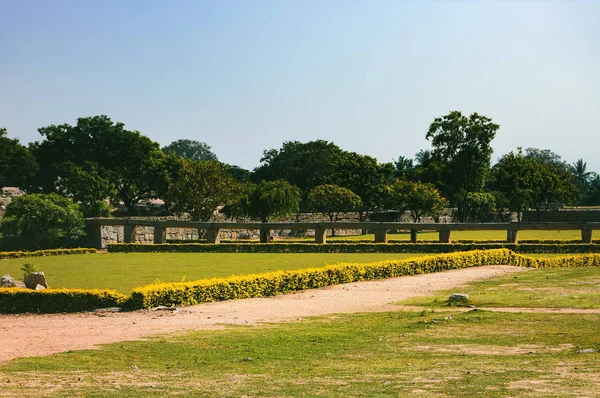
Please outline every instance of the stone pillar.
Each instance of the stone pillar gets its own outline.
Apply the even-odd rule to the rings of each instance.
[[[414,230],[414,229],[410,231],[411,235],[411,243],[417,243],[417,234],[418,236],[417,230]]]
[[[154,234],[153,243],[156,244],[163,244],[165,241],[165,236],[166,228],[165,228],[161,225],[154,225],[154,229],[153,236]]]
[[[136,225],[134,224],[125,224],[124,227],[124,242],[127,243],[131,243],[135,242]]]
[[[375,242],[378,243],[386,243],[388,242],[387,231],[386,229],[376,229],[375,232]]]
[[[592,231],[591,229],[583,228],[581,231],[581,238],[583,243],[591,244],[592,242]]]
[[[269,243],[272,239],[269,228],[261,227],[260,232],[260,243]]]
[[[327,236],[326,229],[321,228],[317,228],[316,230],[315,228],[315,243],[322,244],[326,244],[327,242],[326,243]]]
[[[439,233],[439,242],[442,243],[452,243],[452,237],[451,239],[452,230],[440,230]]]
[[[208,243],[215,244],[219,244],[220,242],[220,233],[219,235],[220,230],[216,228],[210,228],[208,229],[207,230],[207,239]]]
[[[518,230],[516,229],[511,229],[507,230],[507,242],[509,243],[513,243],[518,244]]]
[[[86,235],[86,246],[93,248],[100,249],[105,249],[104,241],[102,239],[102,232],[101,234],[102,226],[100,225],[88,225],[85,227]]]

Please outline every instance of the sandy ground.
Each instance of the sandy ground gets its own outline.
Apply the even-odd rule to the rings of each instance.
[[[376,281],[360,282],[272,297],[217,302],[179,309],[173,312],[147,310],[123,313],[108,312],[104,313],[53,314],[45,315],[0,315],[0,362],[20,357],[45,355],[71,350],[96,348],[100,344],[139,339],[156,334],[178,332],[188,330],[217,328],[224,324],[255,324],[261,322],[290,321],[304,317],[338,313],[397,311],[400,307],[391,303],[417,296],[428,295],[437,290],[452,289],[473,281],[511,273],[522,272],[524,268],[505,266],[487,266]]]

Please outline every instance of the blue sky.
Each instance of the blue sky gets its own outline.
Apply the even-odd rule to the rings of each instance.
[[[592,170],[600,171],[600,129],[597,122],[600,105],[600,1],[382,1],[309,1],[225,1],[134,1],[0,0],[0,125],[24,143],[41,139],[36,129],[50,124],[75,123],[78,117],[105,114],[165,145],[179,137],[207,142],[222,161],[252,169],[258,165],[263,149],[279,148],[283,141],[323,139],[334,142],[344,149],[370,155],[387,162],[401,155],[410,157],[429,146],[424,136],[433,118],[453,110],[484,113],[502,126],[493,142],[495,158],[519,146],[551,149],[571,163],[581,156]]]

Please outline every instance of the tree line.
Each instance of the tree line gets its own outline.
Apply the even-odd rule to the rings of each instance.
[[[78,119],[76,124],[51,125],[37,129],[43,139],[25,146],[10,138],[6,129],[0,129],[0,186],[19,186],[29,194],[55,194],[77,204],[86,217],[109,216],[111,205],[124,204],[129,215],[136,215],[139,204],[151,199],[162,199],[164,214],[187,213],[194,220],[208,221],[219,208],[228,216],[270,221],[302,211],[321,212],[334,221],[339,212],[357,211],[361,219],[383,214],[388,210],[410,211],[415,222],[428,215],[436,220],[446,206],[456,207],[456,221],[489,221],[496,214],[515,212],[520,215],[530,208],[541,214],[554,203],[592,205],[600,205],[600,178],[580,159],[570,165],[550,150],[533,148],[517,149],[504,155],[493,166],[491,143],[500,127],[488,117],[475,113],[467,115],[454,111],[433,120],[425,134],[432,147],[421,151],[412,158],[401,156],[393,162],[381,163],[369,156],[343,150],[334,143],[322,140],[306,142],[292,141],[284,142],[281,148],[265,150],[258,167],[251,171],[219,161],[209,145],[196,141],[179,139],[164,147],[137,131],[133,131],[103,115]]]

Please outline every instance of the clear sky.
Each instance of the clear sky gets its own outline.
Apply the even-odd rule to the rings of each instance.
[[[207,142],[222,161],[252,169],[258,165],[263,149],[279,148],[283,141],[324,139],[334,142],[344,149],[370,155],[388,162],[401,155],[410,157],[429,146],[424,136],[433,118],[454,110],[483,113],[502,125],[494,142],[495,158],[519,146],[551,149],[570,162],[583,157],[591,170],[600,171],[600,1],[496,1],[272,0],[159,1],[137,0],[0,0],[0,125],[24,143],[41,139],[36,128],[52,124],[75,123],[78,117],[105,114],[165,145],[179,137]]]

